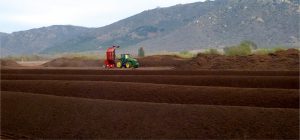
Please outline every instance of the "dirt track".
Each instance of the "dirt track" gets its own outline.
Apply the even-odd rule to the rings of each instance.
[[[1,69],[1,100],[2,106],[1,129],[10,134],[33,138],[299,138],[299,125],[299,71],[210,71],[206,70],[198,71],[144,70],[109,70],[43,69]]]

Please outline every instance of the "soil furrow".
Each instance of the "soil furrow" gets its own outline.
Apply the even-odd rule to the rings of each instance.
[[[236,88],[214,87],[192,86],[167,85],[163,84],[136,83],[124,82],[94,81],[66,81],[44,80],[1,80],[1,90],[4,91],[29,92],[35,93],[56,95],[61,96],[68,96],[90,98],[106,99],[113,100],[132,101],[179,104],[205,104],[220,105],[243,106],[273,107],[284,108],[299,108],[299,89],[278,89],[256,88]]]
[[[62,75],[46,74],[48,75],[42,74],[26,74],[22,75],[16,74],[3,74],[0,79],[7,80],[60,80],[83,81],[107,81],[126,82],[149,83],[163,84],[182,85],[207,86],[233,87],[258,88],[274,88],[295,89],[299,89],[299,81],[298,77],[284,76],[224,76],[182,76],[148,75]]]
[[[200,139],[227,139],[231,138],[240,139],[297,139],[299,136],[299,109],[289,109],[245,107],[212,106],[202,105],[183,105],[134,102],[126,102],[63,97],[24,93],[1,92],[1,129],[6,131],[24,135],[34,138],[44,138],[53,139],[57,138],[72,139],[90,139],[109,138],[116,139],[149,138],[156,139],[160,138],[173,139],[189,139],[193,138]]]
[[[74,74],[95,75],[237,75],[258,76],[299,76],[299,71],[251,71],[243,70],[245,71],[235,70],[200,70],[196,71],[186,70],[187,71],[179,70],[117,70],[119,69],[111,70],[104,70],[98,69],[100,70],[82,69],[1,69],[1,74]]]

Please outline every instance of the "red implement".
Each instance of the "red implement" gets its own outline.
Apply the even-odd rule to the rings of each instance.
[[[116,66],[115,59],[115,49],[120,47],[118,46],[111,46],[113,47],[109,47],[106,52],[106,60],[104,62],[106,68],[114,68]]]

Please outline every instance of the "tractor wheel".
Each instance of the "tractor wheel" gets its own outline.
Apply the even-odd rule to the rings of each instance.
[[[122,64],[119,60],[119,63],[118,61],[116,65],[118,68],[122,68]]]
[[[126,68],[130,68],[132,66],[130,62],[126,62],[125,66]]]

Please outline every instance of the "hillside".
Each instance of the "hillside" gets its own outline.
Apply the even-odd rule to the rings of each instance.
[[[215,0],[174,6],[165,8],[159,8],[148,10],[106,26],[98,28],[87,28],[67,25],[59,25],[6,34],[0,34],[1,44],[1,56],[17,54],[48,53],[71,52],[86,51],[104,49],[113,44],[117,44],[129,51],[136,52],[137,47],[143,46],[147,52],[153,52],[165,50],[170,51],[177,51],[195,49],[200,49],[204,47],[222,47],[228,45],[236,44],[243,40],[250,40],[256,42],[259,46],[268,47],[276,45],[296,46],[300,41],[298,33],[299,27],[300,10],[299,1],[295,0],[219,0]]]
[[[4,36],[0,36],[1,38],[1,55],[3,55],[2,53],[9,55],[10,54],[24,54],[39,53],[46,49],[66,44],[68,42],[67,41],[79,39],[77,40],[84,40],[88,37],[86,33],[90,30],[88,28],[72,26],[67,26],[53,25],[55,26],[46,27],[24,31],[16,32]]]
[[[298,44],[299,48],[299,17],[300,19],[299,8],[296,13],[297,6],[290,3],[280,3],[264,1],[259,0],[255,1],[243,0],[239,2],[233,1],[227,2],[219,0],[221,1],[211,2],[213,8],[211,11],[203,16],[198,17],[192,22],[191,22],[177,30],[165,36],[148,40],[137,44],[137,46],[154,47],[158,49],[163,45],[165,50],[179,51],[187,49],[198,49],[204,47],[219,47],[221,48],[227,45],[237,44],[243,40],[252,40],[262,47],[267,47],[279,45],[295,46]]]

